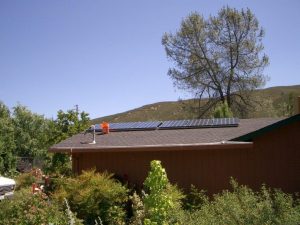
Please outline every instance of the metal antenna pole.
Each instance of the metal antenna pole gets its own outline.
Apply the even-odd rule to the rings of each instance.
[[[93,141],[90,143],[88,144],[96,144],[95,137],[95,125],[92,125],[91,127],[93,130]]]

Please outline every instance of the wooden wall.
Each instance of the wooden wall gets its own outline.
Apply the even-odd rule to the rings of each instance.
[[[292,124],[285,126],[259,137],[254,140],[254,147],[253,172],[254,182],[251,184],[256,187],[262,183],[264,183],[274,188],[280,188],[289,193],[300,192],[300,121]]]
[[[189,188],[192,183],[202,189],[208,190],[209,194],[216,193],[226,188],[229,188],[229,179],[231,176],[237,179],[239,183],[248,185],[255,189],[259,188],[263,182],[272,187],[281,188],[285,191],[293,193],[300,190],[300,121],[299,122],[274,130],[255,139],[253,149],[223,149],[166,151],[128,152],[110,152],[88,153],[79,153],[73,154],[73,168],[76,173],[94,167],[99,171],[107,171],[122,176],[126,175],[131,183],[141,186],[148,172],[150,161],[156,159],[161,160],[163,165],[166,169],[169,178],[172,183],[176,183],[183,188]]]

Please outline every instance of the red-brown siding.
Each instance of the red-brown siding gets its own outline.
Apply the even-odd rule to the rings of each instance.
[[[288,192],[300,192],[300,122],[297,122],[278,129],[256,138],[254,141],[254,153],[255,158],[253,167],[256,186],[265,183],[269,186],[276,188],[280,188]]]
[[[229,179],[231,176],[237,179],[239,183],[248,185],[256,189],[260,187],[262,183],[275,188],[280,188],[288,192],[295,192],[300,191],[300,121],[274,130],[258,137],[253,140],[254,144],[254,148],[230,149],[215,149],[181,150],[177,151],[167,150],[161,151],[158,149],[154,151],[117,152],[73,153],[73,170],[77,172],[95,167],[99,171],[108,171],[122,176],[127,174],[130,182],[141,186],[148,172],[150,161],[156,159],[161,160],[163,165],[166,169],[169,178],[172,183],[176,183],[183,188],[189,188],[192,183],[200,188],[208,190],[209,194],[216,193],[229,187]]]

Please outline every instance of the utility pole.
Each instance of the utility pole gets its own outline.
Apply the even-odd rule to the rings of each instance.
[[[75,106],[75,109],[77,117],[79,116],[79,105],[77,103]]]

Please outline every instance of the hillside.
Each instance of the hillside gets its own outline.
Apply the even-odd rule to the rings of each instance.
[[[91,123],[100,123],[104,121],[109,122],[119,122],[140,121],[163,120],[186,119],[196,118],[196,115],[189,110],[190,106],[197,104],[193,99],[188,100],[161,102],[146,105],[135,109],[120,113],[103,117],[93,119]],[[291,92],[295,96],[300,96],[300,85],[293,86],[281,86],[266,88],[267,89],[256,90],[253,94],[258,101],[262,104],[258,105],[256,109],[248,117],[274,117],[283,116],[282,109],[288,100],[288,97]]]

